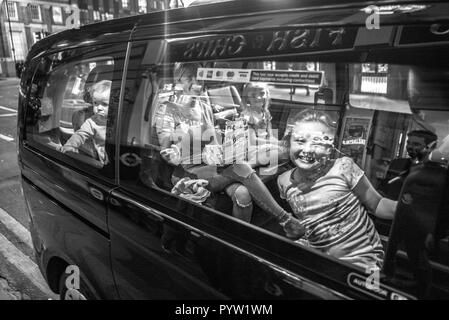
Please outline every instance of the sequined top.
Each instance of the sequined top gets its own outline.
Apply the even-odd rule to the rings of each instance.
[[[302,244],[312,247],[337,258],[356,264],[365,268],[381,267],[384,254],[379,235],[367,213],[365,206],[352,191],[364,174],[351,158],[344,157],[336,160],[331,169],[323,176],[317,179],[305,193],[299,192],[302,185],[294,181],[294,176],[296,168],[288,171],[278,177],[278,184],[281,198],[286,199],[297,217],[302,220],[307,230],[305,238],[300,240]]]

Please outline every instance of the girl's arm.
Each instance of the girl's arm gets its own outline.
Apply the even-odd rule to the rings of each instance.
[[[364,174],[363,176],[356,185],[353,190],[354,193],[368,209],[371,212],[377,217],[384,219],[392,220],[394,216],[396,210],[397,202],[383,197],[377,192],[368,179]]]
[[[61,148],[60,151],[64,153],[68,151],[74,152],[78,152],[79,147],[85,143],[88,138],[94,137],[95,133],[95,130],[91,123],[93,122],[89,117],[82,125],[79,130],[76,131]]]

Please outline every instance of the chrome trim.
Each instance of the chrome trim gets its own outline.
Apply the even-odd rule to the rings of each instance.
[[[156,213],[165,219],[170,220],[181,225],[187,229],[188,229],[191,234],[197,237],[205,237],[220,243],[237,251],[252,259],[262,263],[269,268],[279,273],[281,273],[291,281],[283,280],[299,289],[326,299],[331,299],[330,297],[337,300],[346,299],[353,299],[349,297],[325,286],[298,275],[292,273],[292,272],[284,270],[270,262],[223,240],[191,226],[164,213],[150,207],[142,204],[114,190],[113,189],[111,195],[119,198],[124,201],[127,201],[145,211],[147,211],[153,214]]]
[[[163,222],[164,220],[164,218],[160,215],[159,211],[156,210],[152,208],[149,208],[147,211],[153,216],[150,218],[153,218],[159,222]]]
[[[295,275],[287,271],[281,269],[272,264],[267,266],[286,277],[283,281],[290,284],[299,289],[307,292],[326,300],[354,300],[354,299],[336,291],[325,286],[309,280],[303,277]]]

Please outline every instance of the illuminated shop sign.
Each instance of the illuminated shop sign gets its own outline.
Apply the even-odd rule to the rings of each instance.
[[[219,35],[208,37],[201,37],[184,39],[170,43],[170,54],[173,61],[199,60],[233,58],[255,56],[268,56],[273,55],[302,53],[333,50],[352,49],[357,32],[357,27],[344,28],[340,27],[335,28],[305,28],[260,32],[252,32],[235,34]]]
[[[203,80],[236,82],[244,83],[249,82],[261,82],[279,84],[285,84],[302,86],[307,85],[321,86],[323,81],[323,76],[324,72],[320,71],[298,71],[276,70],[250,69],[211,68],[199,68],[197,74],[197,80]]]

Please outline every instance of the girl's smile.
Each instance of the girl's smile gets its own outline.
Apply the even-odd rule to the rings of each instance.
[[[321,165],[321,159],[329,157],[332,147],[334,139],[334,134],[330,128],[319,122],[312,121],[308,122],[300,122],[295,124],[290,141],[290,160],[298,167],[305,170],[313,170]]]

